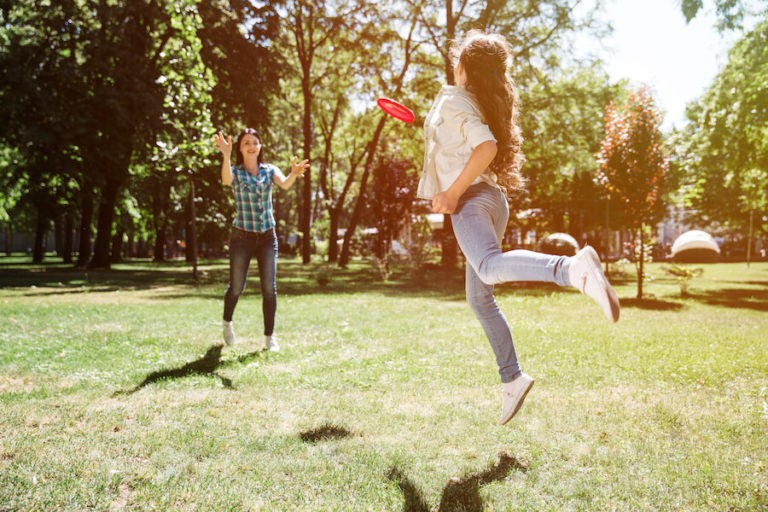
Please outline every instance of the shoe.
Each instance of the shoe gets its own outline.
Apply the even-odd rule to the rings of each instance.
[[[522,373],[511,382],[502,384],[502,415],[499,421],[499,425],[503,425],[510,421],[520,408],[527,395],[534,383],[534,379],[524,373]]]
[[[617,322],[619,318],[620,308],[618,297],[604,274],[601,265],[598,255],[592,247],[586,246],[570,259],[569,276],[572,285],[591,298],[601,307],[606,317],[612,322]]]
[[[233,328],[232,322],[223,321],[223,337],[226,345],[232,345],[237,342]]]
[[[278,345],[277,338],[273,335],[265,336],[265,349],[271,352],[279,352],[280,350],[279,343]]]

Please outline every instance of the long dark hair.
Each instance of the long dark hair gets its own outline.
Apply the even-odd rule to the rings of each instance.
[[[258,154],[257,159],[259,165],[264,162],[264,148],[262,139],[256,130],[252,128],[244,128],[237,137],[236,146],[235,165],[243,165],[244,161],[243,155],[240,149],[240,145],[243,138],[247,135],[252,135],[256,137],[261,145],[260,150]]]
[[[452,47],[453,54],[463,66],[467,78],[466,87],[477,99],[482,114],[497,142],[497,153],[489,168],[497,177],[500,185],[512,189],[520,189],[524,183],[520,170],[524,160],[521,147],[523,141],[518,121],[518,105],[519,101],[516,88],[507,71],[511,56],[509,44],[505,38],[498,34],[491,34],[476,30],[467,33],[463,40]]]

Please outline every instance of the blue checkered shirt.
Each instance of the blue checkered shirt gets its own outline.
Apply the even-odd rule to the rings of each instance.
[[[274,165],[262,163],[258,167],[258,172],[255,176],[241,166],[231,166],[234,179],[232,185],[234,191],[236,204],[236,214],[232,225],[245,231],[256,232],[265,232],[275,227],[272,202],[272,180],[276,170]]]

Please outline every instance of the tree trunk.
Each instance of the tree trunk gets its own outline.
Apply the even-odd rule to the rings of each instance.
[[[754,209],[750,209],[749,217],[748,238],[747,245],[746,258],[747,268],[751,267],[750,266],[752,250],[753,236],[753,225]]]
[[[118,226],[116,232],[112,238],[111,244],[110,259],[110,263],[117,263],[122,261],[123,247],[123,237],[125,233],[125,229],[121,226]]]
[[[82,193],[82,200],[80,226],[79,231],[80,233],[78,251],[78,257],[76,266],[82,268],[86,266],[91,256],[92,249],[91,238],[91,223],[94,211],[94,202],[92,194],[92,190],[88,187],[84,185]]]
[[[330,229],[331,229],[329,245],[329,263],[337,263],[339,255],[338,245],[338,230],[340,221],[347,195],[353,183],[359,161],[352,164],[350,172],[347,177],[342,191],[336,199],[333,205],[328,208],[330,219]],[[365,155],[364,152],[361,157]]]
[[[166,245],[165,243],[166,239],[166,227],[164,221],[163,224],[157,227],[155,233],[155,238],[154,251],[153,262],[162,262],[166,261],[165,255]]]
[[[330,223],[328,254],[328,263],[334,263],[338,262],[338,233],[339,219],[347,193],[357,165],[352,165],[344,187],[338,196],[334,201],[333,181],[331,171],[332,142],[341,113],[342,103],[342,97],[340,93],[336,98],[336,102],[333,116],[330,126],[325,134],[324,152],[318,179],[318,185],[322,194],[322,198],[326,202]],[[320,194],[318,194],[316,217],[320,215]]]
[[[5,234],[6,238],[6,255],[11,257],[13,250],[13,227],[11,222],[8,222]]]
[[[196,283],[198,279],[197,262],[198,264],[197,247],[196,224],[195,197],[195,187],[194,182],[190,176],[189,207],[189,218],[185,253],[188,261],[191,261],[193,268],[193,279]]]
[[[70,209],[65,213],[64,224],[64,235],[62,256],[64,264],[72,264],[72,255],[74,239],[74,218],[73,220],[74,212]]]
[[[162,262],[166,261],[166,233],[171,206],[170,194],[171,184],[167,175],[157,174],[153,182],[152,199],[152,206],[153,222],[155,229],[154,252],[153,261],[158,262]]]
[[[128,229],[127,232],[126,257],[129,259],[136,257],[136,244],[135,235],[136,229],[133,221],[131,224]]]
[[[110,243],[112,236],[112,231],[118,195],[120,191],[122,183],[115,179],[107,179],[106,184],[103,190],[99,206],[96,240],[94,244],[94,253],[92,258],[88,265],[88,268],[97,268],[110,269]]]
[[[47,233],[47,229],[49,221],[41,211],[38,211],[38,214],[36,226],[35,239],[33,249],[33,257],[32,262],[38,264],[43,263],[45,251],[45,238]]]
[[[362,216],[363,208],[366,201],[366,193],[367,183],[375,156],[379,140],[387,119],[382,116],[377,126],[372,139],[369,144],[369,149],[361,179],[360,188],[359,192],[349,225],[345,233],[344,240],[339,260],[339,266],[343,268],[347,266],[351,257],[350,252],[351,239]]]
[[[643,224],[641,223],[639,231],[639,265],[638,278],[637,299],[642,299],[643,297],[644,268],[644,245],[643,228]]]
[[[311,167],[303,174],[303,194],[299,219],[302,236],[301,247],[302,260],[303,264],[309,264],[311,255],[311,224],[312,202],[312,194]],[[310,159],[312,140],[311,111],[312,99],[312,94],[309,82],[311,63],[305,63],[305,67],[302,82],[302,89],[304,101],[303,124],[303,159]]]
[[[339,217],[340,213],[339,208],[329,208],[328,210],[330,221],[329,235],[328,258],[328,263],[336,263],[338,260],[338,235]]]
[[[458,22],[458,18],[453,11],[453,4],[452,0],[447,0],[445,5],[446,9],[446,36],[444,55],[444,62],[446,77],[446,83],[449,85],[455,85],[454,69],[450,49],[456,37],[456,29]],[[441,242],[441,265],[446,269],[455,267],[458,259],[458,245],[453,230],[450,214],[444,214],[443,231],[443,236]]]
[[[63,257],[64,237],[64,214],[58,215],[54,218],[54,242],[55,252],[58,257]]]

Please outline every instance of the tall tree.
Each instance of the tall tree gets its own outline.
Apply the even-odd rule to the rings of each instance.
[[[33,259],[39,263],[43,257],[43,243],[51,222],[64,211],[67,201],[72,200],[74,185],[73,179],[77,156],[73,150],[76,117],[72,115],[71,106],[81,94],[74,85],[78,80],[76,64],[72,56],[69,38],[70,28],[66,6],[57,5],[40,11],[33,2],[19,1],[0,10],[0,73],[4,78],[0,86],[0,138],[20,153],[15,166],[20,174],[26,175],[27,186],[22,189],[19,200],[33,203],[37,213]]]
[[[379,48],[387,48],[383,58],[376,67],[378,88],[387,96],[400,98],[407,82],[408,75],[411,71],[411,66],[418,54],[421,43],[416,37],[420,12],[418,7],[407,12],[404,17],[405,23],[402,27],[399,23],[388,25],[388,30],[379,40],[369,39],[364,42],[370,52],[374,44]],[[371,137],[366,146],[365,157],[358,195],[345,234],[338,265],[345,267],[351,258],[351,242],[358,224],[362,220],[363,210],[368,205],[367,185],[375,164],[377,153],[384,128],[389,118],[382,115],[376,124]],[[405,32],[399,35],[396,29],[401,29]]]
[[[668,160],[665,154],[660,126],[662,117],[647,87],[643,86],[630,92],[626,104],[619,106],[612,103],[607,107],[605,117],[605,134],[600,153],[600,169],[599,178],[611,195],[620,198],[636,238],[636,244],[639,244],[637,298],[641,299],[643,295],[645,240],[645,228],[661,218],[664,212],[664,180],[668,167]]]
[[[597,158],[604,132],[602,117],[606,105],[613,101],[619,103],[625,95],[625,84],[612,84],[605,73],[595,65],[585,66],[578,69],[567,68],[548,79],[531,84],[522,91],[521,98],[524,110],[521,120],[525,145],[526,163],[523,170],[527,186],[524,194],[517,194],[513,199],[512,210],[531,210],[539,212],[537,225],[532,227],[540,231],[566,231],[581,241],[582,233],[603,224],[605,204],[586,181],[594,178],[598,167]]]
[[[341,44],[340,35],[356,23],[363,5],[356,2],[347,2],[334,0],[311,1],[307,0],[291,0],[286,3],[284,14],[290,22],[287,25],[290,36],[287,43],[299,68],[302,103],[302,154],[300,158],[312,160],[312,152],[315,142],[314,126],[312,120],[316,91],[326,83],[329,75],[336,73],[337,67],[340,63],[336,61],[334,47]],[[301,236],[301,252],[303,264],[310,263],[312,234],[311,233],[313,194],[312,169],[304,173],[299,218]]]
[[[134,152],[140,149],[155,130],[161,115],[165,93],[160,81],[163,60],[170,57],[163,51],[176,30],[172,21],[173,7],[169,4],[146,0],[133,2],[100,2],[94,10],[82,10],[83,21],[78,51],[82,60],[83,89],[88,92],[79,106],[84,115],[84,127],[87,131],[84,152],[84,166],[95,171],[101,191],[98,209],[97,231],[93,255],[89,263],[91,268],[108,268],[110,264],[110,245],[116,208],[121,191],[127,182]]]
[[[358,137],[343,137],[351,131],[348,127],[342,126],[346,119],[353,117],[344,113],[348,108],[348,101],[344,93],[337,93],[331,102],[332,108],[328,115],[319,114],[319,126],[323,144],[323,151],[319,163],[318,183],[320,190],[319,195],[328,214],[329,219],[328,248],[328,263],[338,263],[338,236],[341,218],[345,211],[347,198],[355,179],[358,168],[365,154]],[[347,143],[340,145],[336,142],[339,138],[339,132]]]
[[[187,201],[184,208],[180,206],[183,197],[188,197],[196,173],[210,165],[210,161],[203,157],[210,149],[210,134],[215,132],[211,123],[209,106],[212,102],[211,90],[216,90],[213,73],[206,69],[202,57],[203,42],[196,36],[202,32],[203,21],[192,4],[188,4],[181,13],[187,22],[180,26],[177,36],[168,41],[167,48],[176,57],[164,65],[161,81],[165,91],[164,105],[159,125],[144,152],[144,160],[148,160],[148,189],[152,195],[153,217],[156,232],[154,258],[159,261],[164,260],[166,232],[173,209],[189,209],[193,206]],[[238,41],[242,36],[237,32]]]
[[[716,77],[712,85],[696,103],[689,106],[687,113],[690,122],[680,134],[681,143],[685,149],[679,159],[686,175],[684,188],[688,205],[697,211],[696,217],[704,223],[715,220],[726,226],[750,232],[750,218],[754,227],[754,218],[761,219],[766,210],[765,192],[768,187],[768,96],[765,92],[765,84],[768,79],[768,16],[735,44],[729,53],[728,62]],[[756,228],[766,230],[768,226],[761,222]]]
[[[273,3],[258,3],[239,0],[232,0],[224,2],[196,2],[201,21],[196,30],[200,43],[200,56],[216,80],[211,92],[212,99],[211,118],[214,126],[228,133],[238,131],[245,125],[266,133],[270,126],[272,105],[280,87],[280,81],[286,61],[280,57],[281,52],[276,43],[280,27],[280,17]]]
[[[4,238],[6,254],[10,256],[12,251],[15,219],[14,211],[21,201],[27,186],[28,176],[18,171],[17,166],[21,157],[16,149],[0,144],[0,188],[3,192],[0,196],[0,226],[3,226],[3,231],[0,236]]]
[[[388,271],[388,257],[392,244],[392,240],[397,237],[402,227],[409,221],[418,183],[418,177],[415,171],[413,162],[405,160],[397,160],[389,155],[384,155],[379,161],[373,172],[372,206],[371,211],[373,218],[371,224],[377,228],[376,242],[374,249],[375,255],[382,260]]]

